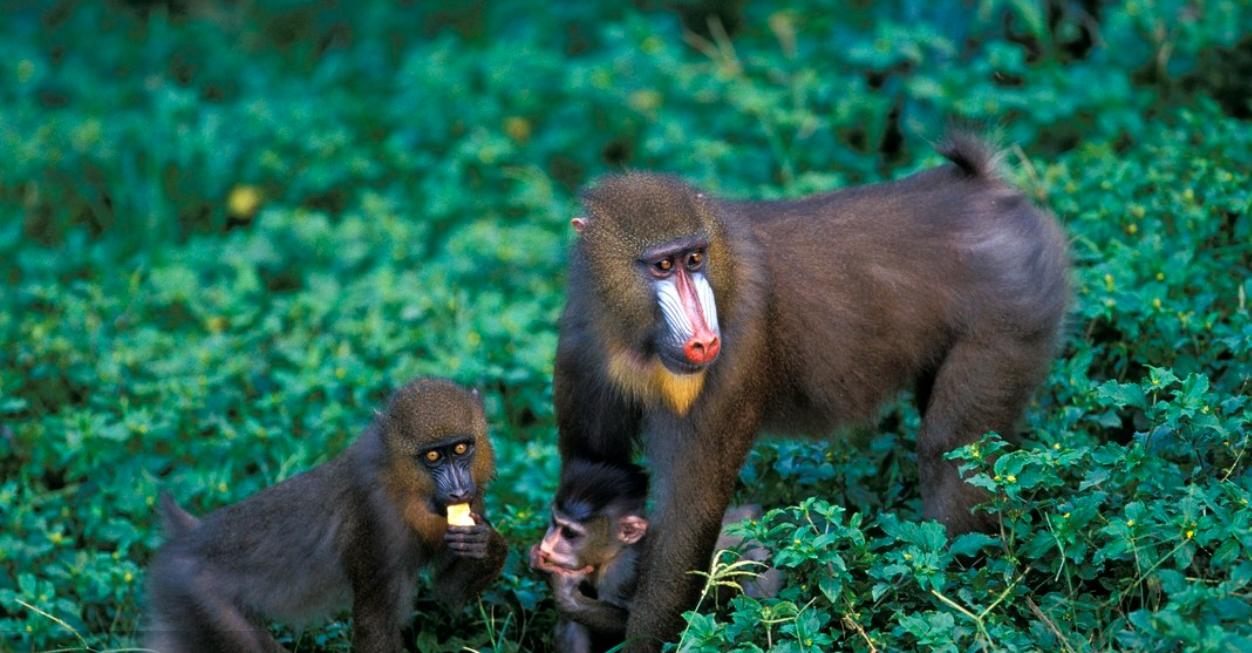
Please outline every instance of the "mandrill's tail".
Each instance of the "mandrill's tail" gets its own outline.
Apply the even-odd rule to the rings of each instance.
[[[963,128],[951,128],[936,148],[938,152],[957,166],[963,175],[968,177],[999,178],[1000,152],[990,143],[972,130]]]
[[[166,536],[171,538],[181,535],[194,529],[199,525],[200,520],[179,506],[168,492],[162,491],[159,498],[162,526]]]

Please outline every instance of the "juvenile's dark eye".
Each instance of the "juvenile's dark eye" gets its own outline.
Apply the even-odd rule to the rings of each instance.
[[[653,265],[653,273],[662,276],[668,275],[672,270],[674,266],[674,262],[673,257],[667,257],[656,261]]]
[[[438,462],[441,456],[438,451],[431,450],[426,452],[423,456],[427,463],[433,463]]]
[[[457,443],[453,449],[454,454],[459,456],[465,454],[468,450],[468,445],[465,443]]]
[[[561,527],[561,536],[567,540],[574,540],[578,538],[580,534],[565,526]]]
[[[703,252],[699,250],[691,252],[687,255],[686,264],[687,268],[693,271],[699,269],[703,261]]]

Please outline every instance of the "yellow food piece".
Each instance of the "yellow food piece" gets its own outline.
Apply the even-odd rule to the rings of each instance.
[[[450,526],[473,526],[475,523],[470,513],[471,511],[468,503],[461,503],[447,506],[447,521]]]

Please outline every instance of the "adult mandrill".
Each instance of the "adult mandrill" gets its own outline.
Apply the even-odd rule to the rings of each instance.
[[[503,538],[482,519],[484,487],[495,471],[480,398],[446,380],[418,380],[397,391],[362,436],[338,458],[197,520],[164,496],[162,510],[170,540],[158,553],[149,570],[150,623],[146,648],[164,653],[282,651],[264,627],[263,617],[304,625],[350,605],[353,618],[353,651],[401,651],[401,629],[410,612],[418,570],[431,566],[437,600],[457,607],[497,577],[507,552]],[[472,525],[449,525],[448,507],[468,503]]]
[[[925,517],[941,520],[953,534],[985,526],[969,509],[981,496],[943,455],[991,430],[1008,434],[1049,364],[1068,299],[1066,241],[1056,222],[995,174],[993,151],[973,136],[955,133],[940,149],[951,163],[901,180],[788,201],[744,202],[715,199],[671,177],[637,172],[608,178],[584,194],[585,215],[572,221],[579,235],[571,255],[567,304],[560,325],[554,391],[563,460],[628,462],[639,439],[652,467],[654,510],[627,630],[628,650],[651,650],[678,632],[681,611],[691,607],[699,587],[689,570],[705,568],[740,468],[757,432],[822,434],[849,423],[873,419],[878,406],[900,389],[914,389],[922,417],[917,453]]]

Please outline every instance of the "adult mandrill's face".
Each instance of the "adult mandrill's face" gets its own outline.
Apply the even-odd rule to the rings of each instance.
[[[586,265],[576,271],[587,279],[572,278],[571,283],[589,283],[594,287],[603,319],[598,329],[640,360],[654,359],[660,365],[645,374],[654,381],[664,372],[678,379],[697,374],[716,361],[723,344],[715,292],[728,292],[729,255],[721,243],[724,229],[714,214],[715,207],[702,193],[673,178],[639,172],[607,178],[583,195],[587,215],[572,222],[580,234],[579,251]]]
[[[640,265],[645,268],[656,304],[657,321],[654,338],[654,344],[658,358],[667,369],[676,374],[696,373],[717,359],[721,346],[717,309],[713,291],[705,274],[708,257],[708,244],[703,238],[688,237],[648,249],[641,258]]]

